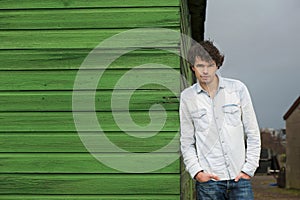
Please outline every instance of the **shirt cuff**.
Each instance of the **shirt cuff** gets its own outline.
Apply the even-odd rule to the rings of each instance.
[[[203,170],[200,166],[196,166],[194,167],[193,167],[188,170],[192,178],[194,179],[198,172],[203,171]]]
[[[246,174],[250,176],[251,177],[253,177],[256,170],[257,169],[252,170],[254,169],[250,169],[247,167],[245,165],[241,171]]]

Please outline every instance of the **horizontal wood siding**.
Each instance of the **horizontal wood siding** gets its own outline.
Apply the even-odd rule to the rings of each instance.
[[[89,116],[93,109],[72,110],[72,99],[75,78],[82,64],[88,55],[101,41],[133,28],[167,28],[180,31],[180,8],[178,0],[129,0],[125,1],[119,0],[104,1],[104,0],[79,1],[67,0],[48,0],[42,1],[24,0],[20,1],[10,0],[0,0],[0,6],[0,121],[0,199],[12,200],[18,199],[27,200],[31,199],[48,200],[53,199],[80,200],[97,199],[133,200],[148,199],[167,200],[180,199],[180,158],[164,167],[147,173],[128,173],[117,170],[98,161],[85,147],[76,129],[72,111],[76,111],[86,117],[83,124],[85,136],[96,142],[92,145],[98,146],[98,140],[105,137],[118,147],[126,151],[143,155],[146,163],[153,155],[164,163],[171,156],[178,156],[179,143],[178,138],[179,121],[178,108],[179,91],[172,92],[165,85],[180,86],[180,77],[176,78],[170,73],[174,70],[180,73],[180,58],[170,51],[179,51],[179,37],[161,35],[155,38],[158,42],[151,48],[140,48],[140,44],[148,40],[141,35],[136,38],[128,38],[134,50],[119,57],[107,67],[100,64],[92,65],[84,69],[86,84],[91,83],[90,74],[104,73],[96,88],[84,87],[78,93],[83,104],[95,92],[95,111],[105,135],[99,137],[98,130],[91,126]],[[150,115],[163,123],[166,117],[165,125],[158,131],[150,128],[144,131],[137,131],[126,122],[117,125],[112,114],[111,102],[113,93],[118,93],[118,103],[113,109],[115,115],[124,118],[128,117],[126,110],[130,109],[130,116],[139,127],[146,127],[151,121]],[[116,159],[125,157],[122,153],[116,153],[108,147],[93,154]],[[134,87],[135,80],[143,80],[145,76],[162,80],[161,84],[149,83],[137,88]],[[128,80],[129,88],[115,87],[121,77],[133,70],[137,71]],[[170,143],[175,137],[177,145],[162,153],[158,152],[150,156],[144,153],[157,151]],[[101,55],[119,54],[118,49],[112,47],[95,52]],[[134,137],[127,134],[120,126],[143,136]],[[141,69],[132,69],[145,64],[149,65]],[[152,106],[159,103],[165,110]],[[169,65],[169,69],[157,66]],[[126,102],[131,94],[129,106]]]
[[[10,92],[4,91],[0,93],[0,104],[6,106],[1,106],[0,109],[1,112],[11,112],[17,109],[19,112],[24,111],[42,111],[61,112],[72,111],[72,91],[48,91],[44,90],[42,91],[8,91]],[[135,90],[133,96],[130,102],[130,109],[132,110],[147,111],[154,104],[160,104],[164,106],[164,108],[170,111],[178,111],[178,98],[177,98],[179,94],[175,94],[169,91],[164,90],[152,89],[145,90],[147,89]],[[112,91],[110,90],[102,91],[104,90],[97,90],[95,95],[95,99],[96,103],[95,108],[96,111],[111,111],[111,101]],[[127,106],[125,102],[128,96],[132,90],[118,90],[118,99],[120,103],[113,108],[116,110],[124,110]],[[87,96],[91,95],[93,91],[81,91],[77,93],[80,95],[83,102],[87,99]],[[91,110],[76,110],[79,111],[93,111]],[[145,95],[147,97],[145,100]],[[22,88],[20,85],[20,89]],[[147,94],[151,93],[151,95]]]
[[[95,47],[102,41],[106,39],[129,29],[84,29],[80,30],[64,29],[62,30],[6,30],[0,31],[1,45],[1,50],[15,50],[36,49],[47,50],[58,49],[62,50],[67,49],[89,49],[90,51]],[[177,47],[179,38],[173,37],[167,38],[163,35],[161,36],[162,40],[156,38],[159,42],[153,46],[158,47],[173,48]],[[145,41],[145,43],[148,39],[142,37],[140,38],[135,38],[137,42],[137,46]],[[121,42],[120,40],[115,42]]]
[[[1,174],[0,178],[3,182],[1,185],[0,192],[3,194],[37,194],[101,194],[107,195],[112,194],[121,194],[125,195],[130,194],[138,194],[142,195],[149,194],[177,194],[179,189],[179,184],[173,184],[179,181],[179,176],[170,174],[145,174],[141,175],[137,174],[93,174],[72,174],[68,175],[64,174]],[[149,182],[156,183],[154,184],[149,184]],[[170,187],[171,184],[174,187]]]
[[[14,70],[67,70],[71,69],[78,70],[81,64],[84,60],[90,51],[90,49],[24,49],[10,50],[1,49],[0,54],[0,58],[1,62],[0,69],[13,71]],[[130,69],[133,67],[146,63],[158,63],[166,65],[175,69],[179,69],[179,59],[177,59],[177,56],[167,51],[150,49],[146,50],[138,50],[127,53],[126,56],[121,56],[108,66],[108,69]],[[110,54],[116,53],[112,51],[107,50],[100,52],[98,53],[112,55]],[[98,66],[90,66],[94,69],[102,69],[106,66],[96,65]],[[2,43],[0,47],[4,48],[3,47]],[[12,46],[8,47],[12,49]]]
[[[124,1],[118,0],[109,0],[111,1],[103,0],[88,0],[90,1],[82,0],[46,0],[40,1],[28,0],[24,0],[16,2],[15,0],[0,0],[0,9],[36,9],[55,8],[59,9],[66,8],[115,8],[138,7],[178,7],[179,4],[177,0],[146,0],[148,1],[140,0],[128,0]],[[155,26],[155,24],[152,25]]]
[[[56,90],[72,90],[74,86],[74,81],[76,77],[78,70],[63,70],[43,71],[39,71],[2,71],[0,75],[0,91],[10,91],[29,90],[33,91],[38,90]],[[170,73],[170,70],[166,69],[145,69],[141,70],[137,69],[132,74],[128,76],[128,85],[132,85],[132,87],[126,89],[130,90],[135,89],[135,85],[136,79],[141,79],[145,76],[151,77],[162,80],[162,85],[154,84],[146,84],[139,89],[144,89],[148,90],[155,89],[165,89],[164,85],[168,85],[173,84],[173,83],[179,87],[179,83],[174,83],[174,75]],[[86,70],[82,77],[86,79],[85,85],[93,84],[94,80],[89,78],[93,75],[97,73],[103,73],[97,89],[101,90],[102,89],[108,90],[117,89],[116,84],[121,77],[128,71],[126,70],[121,69],[117,70]],[[88,86],[81,89],[92,90]]]
[[[5,24],[0,24],[0,29],[8,30],[7,29],[13,30],[24,29],[29,30],[70,29],[96,29],[100,28],[104,29],[113,28],[122,28],[151,27],[154,23],[156,27],[178,27],[179,21],[176,20],[178,16],[178,8],[155,8],[125,8],[113,10],[109,8],[87,9],[79,9],[35,10],[15,10],[1,11],[0,18],[5,21]],[[121,20],[116,20],[116,18],[123,19]]]
[[[63,200],[61,199],[68,200],[178,200],[180,199],[179,195],[171,195],[167,194],[169,195],[2,195],[1,197],[6,200],[57,200]]]
[[[24,132],[6,132],[0,134],[0,146],[1,144],[0,152],[15,153],[49,153],[53,152],[58,153],[86,153],[87,151],[83,145],[81,140],[76,132],[66,132],[68,131],[52,132],[28,132],[22,131]],[[128,136],[122,132],[106,132],[106,136],[112,141],[119,146],[131,152],[148,152],[157,150],[169,143],[176,135],[177,132],[161,132],[155,136],[144,139],[136,138]],[[86,132],[87,136],[93,139],[99,137],[96,133],[90,132]],[[153,134],[152,132],[145,132],[140,134],[148,135]],[[107,148],[105,152],[109,152],[109,148]],[[173,148],[172,151],[176,151],[176,148]],[[98,143],[95,141],[95,145]]]
[[[15,173],[38,174],[76,174],[80,173],[89,174],[118,174],[122,175],[122,172],[118,171],[107,166],[99,162],[95,162],[93,156],[85,152],[81,153],[43,153],[37,152],[39,153],[3,153],[0,155],[1,163],[0,170],[6,173]],[[164,168],[151,172],[153,174],[160,174],[163,176],[169,174],[177,174],[179,169],[179,165],[178,160]],[[116,155],[113,153],[101,153],[101,156],[109,157],[113,156],[116,158],[120,158],[124,155]],[[155,155],[163,160],[170,156],[170,153],[160,154]],[[31,145],[27,143],[29,147]],[[145,160],[147,157],[145,155]]]

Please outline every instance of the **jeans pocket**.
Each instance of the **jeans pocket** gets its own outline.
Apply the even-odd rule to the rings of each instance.
[[[239,105],[237,104],[227,104],[222,107],[225,117],[225,121],[228,125],[233,126],[237,126],[241,124],[241,110]]]
[[[219,187],[217,182],[215,181],[210,180],[206,182],[196,182],[196,186],[197,200],[210,199],[222,199],[222,195],[223,195]]]

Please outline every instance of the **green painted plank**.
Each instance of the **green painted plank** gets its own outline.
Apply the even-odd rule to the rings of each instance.
[[[86,153],[87,151],[79,136],[76,132],[64,133],[57,132],[51,133],[52,132],[36,133],[25,133],[0,133],[0,152],[21,153],[29,152],[42,153],[50,152],[65,153],[65,152],[72,153],[81,152]],[[106,132],[105,135],[100,136],[95,133],[90,133],[86,132],[86,137],[90,137],[94,144],[90,144],[94,146],[100,145],[97,138],[102,138],[106,137],[115,145],[127,151],[132,152],[152,152],[158,150],[163,147],[167,145],[170,141],[178,136],[178,132],[159,132],[154,136],[150,136],[156,133],[148,132],[150,133],[145,132],[139,133],[147,136],[148,133],[149,137],[143,138],[134,137],[130,136],[123,132]],[[177,152],[179,144],[178,142],[178,146],[170,148],[170,152]],[[110,147],[106,147],[105,151],[109,153]]]
[[[75,126],[73,116],[71,112],[2,112],[0,115],[1,124],[0,125],[0,132],[29,131],[75,131]],[[137,129],[142,127],[147,131],[153,131],[159,129],[159,131],[178,131],[179,127],[179,122],[178,111],[170,111],[166,112],[162,111],[154,111],[150,114],[155,120],[160,122],[163,127],[161,130],[156,123],[153,129],[149,127],[150,120],[148,111],[142,111],[140,112],[131,112],[131,117],[136,125],[129,124],[127,119],[129,117],[126,112],[115,112],[113,117],[111,112],[98,112],[97,115],[98,121],[104,131],[121,131],[120,126],[124,128],[121,129],[132,131],[137,131]],[[79,112],[74,115],[79,116],[83,119],[77,124],[85,131],[97,131],[100,129],[93,123],[93,117],[92,113],[86,112]],[[114,120],[114,116],[120,119],[125,119],[116,124]],[[167,114],[167,119],[164,118]]]
[[[0,11],[0,30],[35,29],[39,30],[46,29],[81,29],[92,28],[94,29],[99,28],[103,29],[112,28],[124,28],[157,27],[179,27],[179,16],[178,14],[179,8],[133,8],[99,9],[71,9],[49,10],[33,10],[25,11],[21,10],[17,11]]]
[[[4,50],[0,51],[0,59],[1,61],[0,70],[32,70],[67,69],[78,69],[91,50],[87,49],[77,49],[63,50],[65,49],[56,50],[48,49],[50,50],[39,49],[37,50]],[[108,58],[108,56],[114,55],[120,57],[112,62],[108,67],[109,68],[117,69],[124,68],[132,68],[143,64],[150,63],[156,63],[166,65],[173,68],[180,68],[180,57],[170,52],[161,50],[153,49],[148,50],[138,50],[122,55],[117,54],[117,52],[105,50],[106,51],[98,51],[99,55],[103,55]],[[95,68],[103,68],[108,66],[103,66],[99,64],[92,67]]]
[[[0,174],[1,185],[0,190],[0,194],[74,194],[121,194],[125,195],[130,194],[140,194],[144,195],[151,194],[180,194],[180,176],[176,174],[155,175],[151,174],[127,174],[121,175],[117,174],[113,175],[109,174],[72,175],[54,174],[40,174],[36,175],[28,174]]]
[[[11,200],[36,200],[34,199],[43,200],[62,200],[60,199],[69,200],[180,200],[180,195],[1,195],[0,193],[0,199]]]
[[[11,111],[72,111],[72,91],[58,91],[54,92],[50,91],[26,92],[15,92],[0,92],[0,105],[6,105],[0,107],[0,112]],[[178,110],[179,104],[179,92],[175,94],[168,90],[120,90],[113,92],[117,92],[118,96],[117,100],[119,103],[114,106],[113,110],[149,110],[152,105],[157,104],[161,104],[167,110]],[[115,98],[112,98],[112,91],[97,91],[95,96],[96,106],[96,111],[112,111],[111,101]],[[86,91],[77,92],[81,95],[82,102],[86,102],[88,97],[93,95],[92,92]],[[85,110],[76,110],[79,111],[93,111],[93,109],[89,110],[83,109]],[[125,100],[130,100],[128,104]],[[134,93],[131,95],[132,91]]]
[[[0,9],[17,9],[40,8],[79,8],[102,7],[153,7],[172,6],[178,6],[180,1],[176,0],[146,0],[148,1],[142,0],[125,0],[127,1],[113,0],[108,1],[106,0],[91,0],[87,1],[83,0],[75,0],[77,1],[69,0],[45,0],[41,1],[29,0],[24,0],[16,2],[15,0],[1,0],[0,3]]]
[[[96,47],[100,42],[113,36],[128,30],[126,29],[100,29],[96,30],[43,30],[37,31],[0,31],[0,38],[1,42],[0,49],[45,49],[60,48],[64,49],[75,48],[88,48],[88,49]],[[131,34],[132,37],[127,40],[124,40],[125,35],[121,40],[113,39],[113,40],[117,47],[123,47],[129,44],[134,47],[142,47],[150,41],[155,41],[150,43],[154,48],[159,47],[163,47],[178,48],[179,39],[179,35],[166,35],[164,31],[150,30],[146,29],[148,31],[142,30],[136,34]],[[171,30],[179,30],[177,27]]]
[[[120,78],[124,78],[125,73],[129,70],[107,70],[105,71],[101,69],[97,70],[86,70],[82,73],[80,73],[81,80],[85,81],[80,85],[80,89],[120,89],[137,89],[136,83],[143,82],[146,84],[139,89],[165,89],[165,86],[171,86],[179,90],[180,78],[179,70],[174,75],[174,70],[170,69],[161,69],[133,69],[126,79],[126,85],[116,86]],[[15,90],[19,91],[24,90],[74,90],[74,83],[78,70],[59,70],[57,71],[2,71],[0,74],[0,90],[4,91],[7,90]],[[147,77],[147,80],[153,82],[151,83],[145,82]],[[98,86],[96,84],[98,79],[100,79]],[[99,75],[103,72],[101,79]],[[160,84],[155,84],[160,81]]]
[[[19,154],[13,153],[15,154],[0,153],[0,159],[1,163],[0,168],[0,173],[34,173],[32,174],[41,173],[47,173],[51,174],[60,173],[70,174],[91,173],[105,174],[110,173],[123,173],[115,169],[113,169],[97,160],[90,154],[86,153],[82,154],[76,153],[69,154],[61,153],[53,153]],[[149,173],[169,174],[171,173],[175,174],[180,172],[180,163],[178,158],[171,164],[166,163],[165,167]],[[151,161],[154,156],[156,160],[161,160],[162,163],[171,156],[176,156],[175,153],[159,153],[156,155],[152,155],[148,157],[145,154],[145,164],[152,165]],[[101,156],[107,159],[114,159],[118,160],[127,156],[116,153],[101,153]],[[179,159],[179,152],[178,154],[177,154]]]

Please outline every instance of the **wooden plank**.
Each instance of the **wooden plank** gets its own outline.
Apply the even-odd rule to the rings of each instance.
[[[72,91],[58,91],[54,92],[50,91],[38,91],[36,92],[0,92],[0,105],[6,105],[0,107],[0,112],[15,111],[72,111]],[[149,110],[152,105],[157,104],[161,104],[167,110],[171,110],[175,111],[178,110],[179,96],[179,91],[176,95],[170,91],[166,90],[137,90],[133,91],[129,90],[119,90],[117,100],[119,103],[114,106],[113,110]],[[112,109],[111,105],[112,97],[112,91],[97,91],[95,96],[96,100],[95,111],[111,111]],[[79,91],[83,103],[87,101],[87,97],[93,95],[90,91]],[[79,111],[93,111],[93,109],[89,110],[83,109],[85,110],[76,110]],[[128,104],[127,102],[130,98],[130,103]],[[130,94],[134,91],[133,95]]]
[[[157,174],[114,174],[116,175],[108,174],[85,174],[81,175],[49,174],[38,174],[34,175],[30,174],[0,174],[1,185],[0,190],[0,194],[79,194],[102,194],[104,195],[121,194],[125,195],[130,194],[138,194],[142,195],[153,194],[159,195],[160,194],[179,194],[180,188],[180,182],[178,174],[167,174],[163,175]]]
[[[87,151],[85,147],[80,139],[79,135],[75,132],[65,133],[55,132],[25,133],[27,132],[19,133],[11,133],[0,133],[0,152],[5,153],[29,153],[33,152],[38,153],[49,153],[53,152],[62,153],[86,153]],[[125,133],[121,132],[106,132],[105,136],[94,133],[86,133],[86,137],[90,137],[92,142],[94,137],[95,140],[94,146],[99,145],[98,138],[102,138],[107,137],[112,143],[121,148],[127,151],[132,152],[152,152],[157,150],[167,145],[170,141],[176,137],[177,132],[158,132],[155,136],[144,138],[131,137]],[[170,148],[170,152],[177,152],[178,150],[179,142],[177,147]],[[155,133],[149,132],[143,132],[141,134],[147,135],[152,135]],[[109,146],[104,150],[109,153]]]
[[[181,23],[180,28],[181,26],[181,32],[186,35],[191,37],[191,30],[190,15],[188,5],[188,0],[182,0],[180,3],[180,15]],[[194,77],[192,72],[187,61],[183,60],[182,59],[181,70],[183,77],[185,77],[185,81],[183,82],[183,86],[184,88],[194,83]],[[190,40],[186,40],[181,43],[181,54],[183,55],[187,55],[188,53],[188,51],[191,45],[191,41]]]
[[[40,30],[30,31],[26,30],[22,31],[1,31],[0,34],[1,44],[0,49],[53,49],[53,48],[57,49],[84,48],[88,48],[88,49],[96,47],[102,41],[122,32],[126,31],[127,29],[95,29],[91,30]],[[135,47],[139,47],[143,46],[151,41],[157,41],[155,42],[151,42],[152,48],[160,47],[164,47],[177,48],[179,41],[179,35],[167,35],[162,31],[152,30],[154,31],[147,30],[146,33],[144,29],[140,31],[142,32],[132,35],[134,37],[128,39],[126,42],[123,37],[122,40],[114,39],[114,44],[121,44],[118,47],[126,46],[130,41],[131,46]],[[172,28],[172,30],[178,30],[178,28]],[[154,35],[153,32],[158,33]]]
[[[60,199],[69,200],[180,200],[180,195],[1,195],[0,193],[0,199],[11,200],[36,200],[34,199],[43,200],[62,200]]]
[[[36,50],[4,50],[0,51],[0,59],[1,61],[0,70],[32,70],[67,69],[79,69],[81,64],[87,56],[90,53],[91,49],[73,49],[67,50],[63,49],[57,50],[48,49],[50,50],[41,49]],[[150,49],[148,50],[139,50],[133,51],[121,56],[108,66],[112,69],[118,69],[122,68],[124,69],[131,68],[147,63],[156,63],[166,65],[175,68],[180,69],[180,58],[176,55],[170,52],[156,49]],[[99,55],[103,55],[108,58],[108,56],[115,55],[120,55],[117,52],[105,50],[106,51],[98,51]],[[95,69],[107,67],[100,65],[91,66]]]
[[[125,89],[135,89],[137,81],[142,81],[146,76],[148,80],[152,79],[154,84],[146,84],[139,89],[165,89],[165,86],[174,86],[174,88],[179,88],[180,81],[179,72],[178,73],[178,77],[174,77],[174,71],[171,69],[161,69],[133,69],[132,73],[127,76],[127,84],[116,88],[117,81],[124,76],[124,74],[129,71],[125,69],[115,70],[86,70],[80,75],[85,82],[81,83],[80,89],[114,89],[115,90],[122,87]],[[5,91],[9,90],[10,91],[15,90],[19,91],[24,90],[73,90],[74,86],[74,83],[78,70],[58,70],[56,71],[2,71],[0,74],[0,90]],[[99,79],[101,73],[103,73],[99,82],[98,87],[95,84],[95,79]],[[155,84],[160,80],[161,84]]]
[[[140,0],[125,0],[127,1],[113,0],[108,1],[106,0],[88,0],[90,1],[80,0],[73,1],[71,0],[46,0],[40,1],[30,0],[26,0],[18,1],[18,3],[14,0],[0,0],[0,9],[30,9],[35,8],[33,9],[40,8],[80,8],[103,7],[112,7],[110,8],[117,7],[152,7],[179,6],[179,0],[146,0],[148,1]]]
[[[1,163],[0,168],[1,173],[33,173],[31,174],[44,173],[54,174],[56,173],[73,174],[88,173],[86,174],[95,173],[102,174],[123,173],[115,169],[113,169],[97,160],[89,153],[74,153],[70,154],[62,153],[35,153],[27,154],[21,153],[15,154],[0,153],[0,159]],[[180,168],[179,159],[177,159],[171,164],[163,168],[149,173],[162,174],[172,174],[180,172]],[[171,156],[176,156],[176,153],[157,153],[157,155],[145,156],[145,164],[152,165],[151,161],[154,156],[156,160],[161,160],[162,163]],[[101,153],[101,157],[117,159],[124,158],[125,155],[114,153]],[[177,157],[179,158],[179,152]]]
[[[99,28],[103,29],[112,28],[127,28],[150,27],[154,26],[157,27],[179,27],[179,17],[178,15],[179,7],[171,8],[135,8],[95,9],[70,9],[48,10],[29,10],[0,11],[0,29],[1,30],[35,29],[39,30],[48,29],[85,29],[90,28],[94,29]],[[121,20],[116,20],[116,16]]]
[[[76,131],[73,116],[71,112],[6,112],[2,112],[0,115],[1,122],[0,127],[0,132],[31,131]],[[104,131],[121,131],[119,125],[131,131],[136,131],[138,127],[129,125],[127,120],[122,121],[117,125],[115,122],[111,112],[98,112],[97,115],[98,120],[101,126]],[[179,127],[179,119],[177,111],[170,111],[166,112],[160,111],[153,111],[152,116],[155,120],[160,121],[164,124],[163,128],[159,131],[178,131]],[[81,124],[77,124],[82,127],[82,130],[89,131],[98,131],[99,129],[93,122],[93,115],[88,112],[73,113],[82,118]],[[132,112],[131,117],[136,124],[141,127],[146,127],[150,123],[149,112],[142,111],[140,112]],[[127,113],[123,112],[115,112],[114,115],[120,119],[128,119]],[[155,131],[148,128],[147,131]],[[165,116],[167,114],[167,118],[165,122]]]

